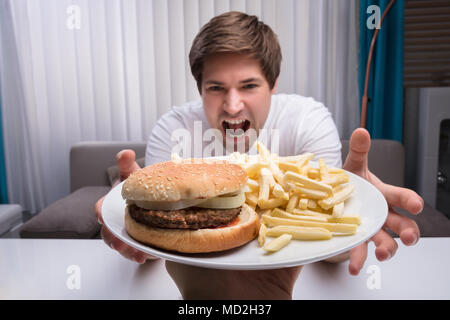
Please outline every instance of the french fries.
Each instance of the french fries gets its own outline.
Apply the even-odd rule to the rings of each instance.
[[[261,247],[264,245],[267,231],[267,229],[266,225],[262,224],[261,223],[260,228],[258,235],[258,242]]]
[[[322,228],[332,232],[340,233],[353,234],[356,232],[357,225],[353,224],[335,223],[321,222],[315,221],[311,221],[296,219],[282,218],[271,216],[263,216],[263,223],[270,227],[283,225],[281,226],[290,226],[313,227]]]
[[[333,207],[333,211],[332,216],[338,218],[343,216],[344,212],[344,202],[341,202]]]
[[[252,179],[248,178],[247,183],[247,185],[251,191],[255,192],[259,192],[259,185],[257,181]]]
[[[241,165],[246,171],[249,178],[245,189],[246,203],[260,215],[261,223],[258,238],[258,245],[267,252],[277,252],[286,246],[293,240],[313,241],[318,240],[328,240],[335,236],[347,236],[355,234],[361,222],[360,214],[346,213],[345,201],[351,198],[355,187],[350,183],[348,174],[342,169],[327,166],[323,159],[318,159],[318,165],[310,164],[315,154],[309,153],[301,155],[282,157],[271,153],[261,142],[257,141],[256,146],[258,154],[249,156],[244,154],[234,153],[230,156],[231,161]],[[268,237],[275,238],[269,241]]]
[[[269,165],[268,163],[260,162],[256,162],[258,163],[253,163],[251,164],[247,167],[245,169],[249,178],[253,178],[257,176],[258,175],[261,168],[268,167]]]
[[[269,236],[276,237],[280,236],[284,234],[288,234],[292,235],[292,238],[298,240],[329,240],[332,236],[331,232],[323,228],[311,227],[306,227],[287,225],[281,225],[268,229],[266,235]]]
[[[304,186],[308,188],[316,190],[323,191],[329,194],[331,194],[333,189],[332,187],[324,183],[319,182],[310,178],[306,177],[290,171],[287,171],[284,177],[285,181],[291,182],[291,181]]]
[[[274,252],[278,251],[289,243],[293,236],[292,235],[287,233],[283,233],[282,235],[263,246],[263,249],[270,252]]]
[[[293,194],[290,198],[288,203],[286,207],[286,211],[288,212],[292,212],[297,206],[299,202],[299,195],[295,194]]]
[[[307,209],[308,207],[309,200],[307,198],[303,198],[301,199],[300,199],[298,203],[298,207],[301,209]]]
[[[333,196],[326,199],[322,199],[318,201],[318,203],[321,207],[325,209],[329,209],[335,205],[345,201],[346,200],[350,197],[352,193],[354,188],[353,185],[348,185],[343,188],[334,194]]]
[[[276,198],[281,198],[285,200],[289,200],[289,194],[286,192],[284,190],[280,185],[276,183],[273,188],[272,193]]]
[[[312,199],[316,199],[318,200],[325,199],[330,196],[327,192],[310,188],[304,187],[300,185],[296,184],[290,184],[290,186],[291,190],[304,196]]]
[[[327,222],[328,220],[327,218],[323,216],[313,215],[298,215],[289,213],[278,208],[276,208],[272,210],[271,216],[274,217],[284,218],[296,220],[316,221],[321,222]]]
[[[282,198],[271,198],[273,199],[263,200],[259,200],[258,202],[258,206],[262,209],[272,209],[283,206],[288,201]]]

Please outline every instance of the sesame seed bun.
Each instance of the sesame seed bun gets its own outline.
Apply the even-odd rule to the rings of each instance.
[[[228,227],[199,229],[195,230],[156,228],[145,225],[134,220],[130,215],[127,207],[125,217],[125,224],[128,234],[133,238],[138,241],[149,245],[167,250],[188,253],[202,253],[222,251],[241,246],[256,238],[258,234],[260,226],[259,218],[255,211],[247,205],[244,204],[238,218],[238,223]]]
[[[124,183],[122,190],[122,197],[127,200],[148,201],[172,201],[202,199],[210,198],[238,191],[244,187],[247,180],[247,174],[239,165],[229,163],[225,161],[214,161],[202,160],[188,161],[168,161],[155,164],[134,172],[130,175]]]

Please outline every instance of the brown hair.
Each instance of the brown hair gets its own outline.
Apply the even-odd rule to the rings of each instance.
[[[277,37],[270,27],[262,22],[255,16],[251,16],[241,12],[228,12],[212,18],[206,25],[205,24],[195,38],[193,42],[189,56],[191,71],[196,81],[200,94],[201,89],[203,66],[204,59],[208,56],[217,53],[229,52],[247,54],[259,61],[263,73],[272,90],[279,75],[282,56]]]

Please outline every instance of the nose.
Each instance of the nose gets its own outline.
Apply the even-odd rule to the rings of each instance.
[[[244,104],[242,100],[242,98],[238,90],[234,89],[229,89],[225,97],[224,105],[224,109],[228,114],[233,115],[237,114],[244,108]]]

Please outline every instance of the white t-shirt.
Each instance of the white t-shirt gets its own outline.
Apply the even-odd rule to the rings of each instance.
[[[330,113],[324,105],[310,98],[292,94],[272,94],[270,110],[263,129],[257,138],[270,150],[277,153],[281,156],[285,156],[302,154],[307,152],[314,153],[316,160],[323,158],[328,166],[341,167],[341,145],[338,132]],[[215,140],[205,133],[210,127],[205,115],[201,100],[174,107],[160,118],[153,129],[147,144],[145,165],[171,160],[171,152],[179,153],[180,148],[188,150],[185,155],[181,154],[182,158],[194,157],[199,158],[206,156],[205,151]],[[249,152],[254,152],[254,147]],[[180,139],[181,134],[184,138]]]

